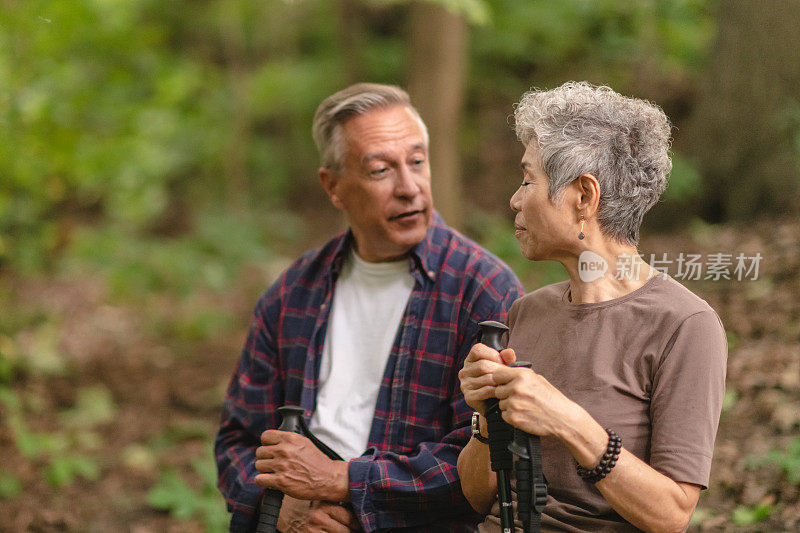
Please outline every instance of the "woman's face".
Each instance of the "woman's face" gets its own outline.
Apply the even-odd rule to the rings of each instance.
[[[571,255],[569,250],[576,244],[571,241],[577,240],[577,231],[573,231],[575,227],[575,206],[569,205],[569,187],[565,190],[566,195],[558,206],[549,199],[549,180],[542,167],[538,147],[534,139],[528,145],[522,160],[523,182],[511,198],[510,205],[515,214],[515,235],[519,242],[521,253],[530,260],[558,260]]]

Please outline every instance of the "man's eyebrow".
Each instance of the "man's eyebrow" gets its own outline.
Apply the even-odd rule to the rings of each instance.
[[[384,160],[389,158],[388,154],[384,152],[377,152],[375,153],[370,153],[365,155],[362,159],[362,165],[374,160]]]
[[[362,159],[363,164],[374,160],[378,160],[387,159],[391,156],[384,152],[368,153]],[[411,151],[427,151],[427,146],[423,143],[418,143],[411,146]]]

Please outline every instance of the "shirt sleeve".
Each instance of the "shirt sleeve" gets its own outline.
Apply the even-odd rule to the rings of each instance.
[[[477,337],[479,321],[494,320],[505,322],[508,308],[524,292],[519,281],[509,270],[501,270],[470,305],[469,316],[462,342],[458,348],[456,369],[449,405],[452,415],[452,430],[439,442],[421,442],[413,454],[404,455],[370,449],[367,454],[351,460],[349,466],[349,479],[352,506],[365,530],[420,526],[431,521],[431,516],[443,522],[450,518],[463,524],[470,518],[479,519],[462,493],[456,466],[458,455],[469,440],[471,433],[469,427],[472,410],[466,403],[460,389],[457,374]]]
[[[727,356],[727,343],[724,329],[716,313],[710,309],[691,315],[680,323],[667,343],[654,376],[650,409],[652,428],[650,463],[652,467],[676,481],[696,484],[706,488],[709,480],[714,443],[724,394]]]
[[[242,354],[229,384],[224,403],[220,427],[215,444],[215,452],[218,470],[218,485],[226,500],[228,509],[232,514],[229,531],[242,532],[254,530],[263,488],[255,483],[255,450],[260,444],[260,435],[265,429],[277,427],[277,408],[282,403],[283,391],[279,378],[277,352],[271,327],[275,323],[270,317],[277,316],[277,301],[270,304],[269,291],[257,305]]]

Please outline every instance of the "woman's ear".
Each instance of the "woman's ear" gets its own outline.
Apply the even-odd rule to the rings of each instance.
[[[584,173],[575,180],[575,184],[577,188],[578,196],[578,203],[577,207],[580,212],[585,213],[586,218],[589,218],[595,214],[598,208],[600,195],[600,186],[598,181],[594,175],[589,173]]]
[[[328,195],[331,202],[336,208],[342,210],[344,209],[344,205],[337,193],[339,178],[338,174],[325,167],[320,167],[318,170],[318,174],[322,187]]]

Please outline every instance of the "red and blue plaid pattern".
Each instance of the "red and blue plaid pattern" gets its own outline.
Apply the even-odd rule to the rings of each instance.
[[[415,285],[396,337],[381,384],[366,452],[349,463],[351,504],[365,530],[408,527],[417,530],[465,530],[478,519],[462,495],[456,469],[457,456],[469,438],[470,410],[460,392],[457,374],[478,333],[477,322],[490,319],[503,321],[512,302],[524,292],[514,273],[496,257],[445,225],[437,213],[425,239],[411,251],[409,263]],[[335,282],[352,241],[351,232],[341,234],[321,248],[304,254],[270,287],[257,304],[247,340],[227,392],[216,448],[220,487],[232,512],[231,531],[249,531],[262,490],[255,482],[254,456],[262,431],[280,424],[276,409],[283,405],[301,405],[309,418],[315,408],[320,362]]]

